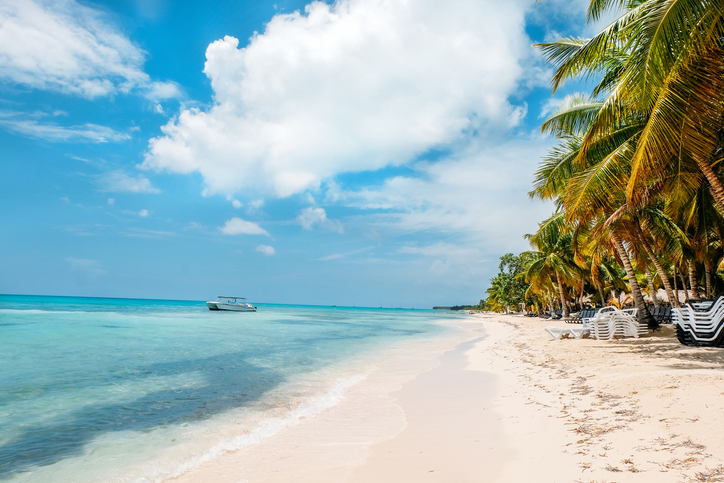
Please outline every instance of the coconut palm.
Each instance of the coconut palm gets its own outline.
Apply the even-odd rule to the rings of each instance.
[[[717,172],[722,150],[722,128],[724,117],[724,3],[720,0],[591,0],[588,19],[595,20],[608,8],[626,8],[622,16],[591,39],[568,39],[539,45],[545,56],[558,67],[552,79],[554,91],[566,80],[577,77],[602,79],[594,90],[594,95],[605,94],[601,109],[597,112],[581,142],[581,156],[599,139],[608,137],[617,130],[620,119],[640,118],[644,123],[631,157],[632,167],[626,193],[630,200],[641,187],[661,178],[671,162],[694,164],[705,178],[720,211],[724,212],[724,187]]]
[[[554,134],[563,141],[546,157],[534,180],[534,190],[529,194],[534,197],[554,198],[565,215],[566,221],[591,236],[591,240],[604,246],[610,246],[626,271],[633,297],[641,319],[653,328],[659,326],[648,311],[631,262],[629,250],[634,250],[632,231],[628,224],[612,217],[626,201],[625,190],[631,167],[631,157],[635,149],[637,136],[643,125],[639,118],[619,119],[616,128],[606,137],[602,137],[590,146],[584,156],[582,152],[582,144],[593,121],[604,105],[583,96],[570,97],[543,125],[542,129]]]
[[[570,298],[567,293],[565,285],[573,285],[580,273],[574,262],[571,246],[572,235],[565,230],[565,218],[563,213],[557,213],[547,220],[540,224],[537,233],[524,236],[530,241],[534,251],[525,252],[521,255],[526,257],[528,261],[525,272],[525,279],[531,286],[532,292],[542,292],[550,289],[553,282],[557,288],[564,317],[568,317],[570,312]]]

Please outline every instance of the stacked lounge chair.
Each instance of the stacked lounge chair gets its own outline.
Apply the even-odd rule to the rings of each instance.
[[[661,307],[653,307],[649,309],[649,311],[656,321],[660,324],[668,323],[672,323],[672,307],[659,306]]]
[[[615,337],[632,337],[636,338],[649,332],[646,324],[640,324],[636,317],[637,309],[629,309],[619,310],[614,307],[604,307],[589,321],[591,335],[597,339],[612,339]]]
[[[568,323],[576,323],[580,324],[585,322],[588,318],[589,319],[593,318],[600,309],[594,309],[584,309],[577,313],[570,319],[564,320]]]
[[[629,309],[619,310],[614,307],[605,307],[594,312],[594,317],[582,319],[583,327],[574,329],[551,327],[545,328],[546,332],[554,338],[558,340],[564,337],[571,335],[578,338],[589,335],[598,339],[606,339],[610,340],[616,337],[632,337],[637,338],[648,333],[648,327],[644,324],[640,324],[636,317],[637,309]]]
[[[716,300],[687,300],[683,307],[672,309],[673,322],[676,326],[678,339],[683,345],[724,347],[724,300],[724,296],[720,295]]]

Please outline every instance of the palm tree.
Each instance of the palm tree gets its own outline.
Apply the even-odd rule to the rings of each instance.
[[[541,292],[549,290],[554,280],[557,287],[564,318],[570,314],[569,298],[564,285],[575,283],[577,268],[573,259],[573,254],[571,248],[571,235],[565,231],[565,219],[562,213],[557,213],[539,225],[538,231],[534,234],[525,235],[535,250],[522,253],[528,260],[525,273],[526,281],[530,283],[533,292]]]
[[[602,79],[594,90],[594,95],[607,94],[581,142],[580,156],[585,157],[587,151],[602,138],[610,137],[618,128],[621,119],[640,119],[642,123],[631,157],[632,169],[627,185],[627,196],[630,200],[642,186],[646,186],[659,179],[673,161],[694,165],[705,177],[719,210],[724,214],[724,188],[716,171],[722,158],[722,129],[724,116],[724,3],[720,0],[591,0],[588,13],[589,20],[597,20],[606,9],[625,7],[627,12],[591,39],[565,39],[539,46],[548,59],[558,67],[551,81],[555,92],[565,80],[576,77],[590,78],[598,76]]]
[[[653,329],[659,326],[648,311],[638,284],[628,250],[637,246],[632,242],[631,230],[626,224],[612,217],[625,202],[625,187],[629,178],[631,156],[635,149],[636,137],[642,126],[641,119],[618,119],[616,129],[590,146],[586,154],[582,156],[582,144],[597,114],[605,106],[583,96],[569,97],[566,103],[543,124],[542,129],[553,133],[561,139],[559,146],[550,152],[536,175],[532,197],[554,198],[565,215],[567,222],[586,232],[597,243],[610,246],[626,271],[635,304],[639,311],[639,317]]]

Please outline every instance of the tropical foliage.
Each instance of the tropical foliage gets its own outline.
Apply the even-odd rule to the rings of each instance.
[[[540,306],[567,311],[574,306],[626,302],[620,292],[628,293],[641,318],[652,328],[658,326],[647,310],[646,294],[658,305],[655,293],[662,287],[667,295],[663,302],[678,306],[680,292],[691,298],[711,297],[722,283],[715,273],[723,268],[724,160],[724,2],[720,0],[590,0],[588,20],[598,20],[607,9],[623,11],[619,18],[590,39],[568,38],[536,46],[555,68],[551,84],[555,93],[568,79],[584,80],[593,86],[590,92],[568,96],[541,128],[559,141],[539,165],[530,197],[554,201],[556,209],[551,218],[542,222],[537,232],[527,236],[533,250],[524,254],[528,296],[536,299]]]
[[[488,296],[485,301],[481,301],[482,309],[503,312],[510,310],[515,310],[525,303],[525,296],[528,289],[528,285],[524,279],[524,267],[525,263],[522,257],[509,253],[504,255],[500,259],[499,272],[490,282],[490,287],[487,291]]]

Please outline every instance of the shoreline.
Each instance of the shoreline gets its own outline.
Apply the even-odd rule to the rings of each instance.
[[[515,482],[532,481],[561,482],[641,482],[724,481],[724,440],[718,435],[724,421],[724,353],[719,349],[682,347],[671,334],[613,341],[599,341],[590,339],[553,341],[542,329],[556,322],[516,316],[481,314],[448,324],[464,327],[464,335],[428,345],[379,366],[362,381],[347,389],[340,403],[253,446],[224,455],[180,477],[166,481],[191,483],[200,481],[299,482],[442,482],[457,481]]]
[[[352,469],[363,463],[372,445],[391,438],[404,429],[406,422],[405,412],[395,403],[393,394],[420,374],[428,372],[439,364],[437,358],[450,348],[473,337],[470,331],[458,327],[464,319],[442,320],[438,322],[450,328],[441,335],[408,341],[362,358],[353,363],[364,372],[357,375],[358,382],[346,389],[337,403],[312,417],[302,418],[296,423],[249,446],[228,452],[180,475],[162,481],[187,483],[204,482],[289,482],[331,482],[346,481]]]

